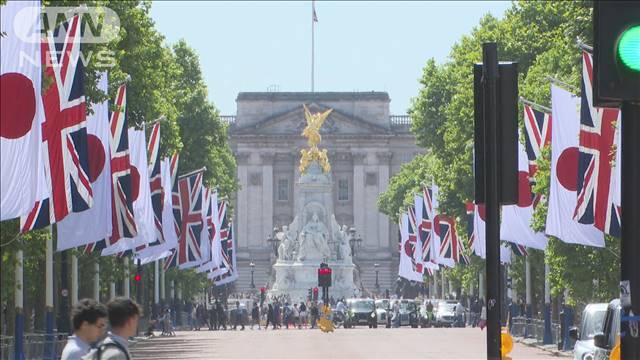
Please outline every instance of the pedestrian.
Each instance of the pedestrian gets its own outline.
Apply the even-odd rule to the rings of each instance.
[[[97,348],[91,351],[84,359],[119,360],[131,360],[131,355],[128,349],[128,338],[136,335],[140,313],[140,308],[135,302],[127,298],[119,297],[110,301],[107,305],[109,321],[111,329],[106,338],[99,344]]]
[[[254,303],[252,310],[252,318],[251,329],[253,330],[255,324],[259,325],[258,326],[258,330],[261,330],[260,319],[260,312],[259,305],[256,303]]]
[[[303,302],[301,302],[299,307],[300,317],[299,327],[305,326],[303,327],[307,328],[307,321],[308,323],[307,316],[307,308],[305,303]]]
[[[282,313],[280,305],[277,299],[273,306],[274,310],[274,320],[276,324],[276,327],[279,328],[281,327],[281,313]]]
[[[311,329],[313,329],[316,327],[317,321],[319,317],[319,310],[317,305],[314,301],[311,305],[310,311],[311,321]]]
[[[244,323],[240,306],[240,302],[236,300],[236,306],[235,313],[233,317],[234,321],[233,329],[236,330],[238,325],[241,325],[241,330],[244,330]]]
[[[464,308],[460,301],[459,300],[454,309],[456,317],[456,326],[460,327],[464,327]]]
[[[175,333],[173,329],[173,320],[171,314],[170,308],[166,308],[165,311],[164,326],[166,334],[166,335],[171,336],[175,336]]]
[[[265,327],[265,330],[267,330],[269,326],[269,324],[272,324],[273,328],[273,330],[276,330],[275,312],[274,308],[272,304],[268,304],[267,315],[267,319]]]
[[[479,327],[480,327],[482,331],[486,325],[487,315],[486,310],[486,306],[482,305],[479,323]]]
[[[227,330],[226,325],[226,321],[225,310],[222,304],[218,301],[216,302],[217,322],[216,330],[219,329],[224,328],[222,329]]]
[[[207,312],[208,320],[208,328],[210,331],[214,329],[215,319],[215,308],[212,306],[211,305]]]
[[[196,306],[192,306],[191,309],[190,319],[191,330],[194,331],[199,330],[198,317],[197,311],[197,307]]]
[[[81,299],[73,308],[71,312],[71,318],[73,329],[73,335],[69,336],[61,356],[61,360],[79,360],[85,355],[89,353],[92,344],[98,341],[103,335],[106,329],[108,312],[106,307],[92,299]]]

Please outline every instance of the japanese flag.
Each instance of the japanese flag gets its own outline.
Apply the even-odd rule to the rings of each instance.
[[[554,122],[552,129],[552,152],[550,193],[546,226],[546,233],[556,237],[565,242],[600,247],[604,247],[604,234],[592,225],[587,225],[579,223],[572,218],[577,202],[578,154],[580,123],[580,98],[559,87],[552,86],[551,90],[552,98],[552,115]]]
[[[4,34],[0,38],[0,155],[0,221],[19,217],[29,213],[37,201],[48,197],[43,163],[41,126],[44,116],[41,94],[40,27],[41,1],[9,1],[0,7],[0,31]]]

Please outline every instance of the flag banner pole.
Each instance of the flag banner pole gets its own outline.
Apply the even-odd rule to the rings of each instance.
[[[53,313],[54,305],[53,269],[53,246],[52,227],[49,225],[49,236],[46,241],[46,248],[45,291],[45,331],[46,335],[45,342],[45,349],[44,353],[45,359],[49,359],[51,360],[55,359],[55,352],[53,344],[53,339],[54,317]]]
[[[520,97],[519,96],[519,101],[523,103],[532,107],[536,107],[545,112],[550,113],[552,112],[552,109],[550,108],[536,103],[525,99],[526,98]]]
[[[193,171],[179,176],[178,179],[180,179],[191,176],[192,175],[197,174],[201,172],[203,172],[207,170],[206,167],[202,167],[201,169],[195,170]]]
[[[16,254],[15,271],[15,296],[14,294],[15,307],[14,342],[14,359],[24,359],[24,319],[25,321],[23,310],[24,297],[23,259],[23,250],[18,250]]]
[[[575,93],[575,94],[579,94],[581,93],[580,89],[576,87],[551,76],[546,76],[545,79],[557,85],[565,88]]]

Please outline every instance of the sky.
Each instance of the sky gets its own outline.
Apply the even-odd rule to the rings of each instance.
[[[511,2],[490,1],[486,2],[348,1],[315,1],[317,20],[315,34],[315,91],[387,91],[391,99],[390,108],[391,114],[405,114],[420,87],[419,79],[427,59],[434,57],[439,64],[445,62],[452,46],[461,36],[470,32],[485,13],[501,18]],[[223,116],[236,114],[236,98],[239,92],[252,91],[311,91],[311,1],[252,2],[154,1],[151,13],[158,29],[170,45],[183,38],[198,54],[210,98]]]

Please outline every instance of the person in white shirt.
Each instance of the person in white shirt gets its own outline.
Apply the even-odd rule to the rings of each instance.
[[[73,334],[68,339],[61,356],[61,360],[79,360],[91,351],[91,344],[96,343],[104,334],[107,323],[107,308],[101,304],[92,299],[82,299],[72,308],[71,315],[71,319],[73,326]]]
[[[139,319],[141,312],[139,306],[133,301],[127,298],[119,297],[110,301],[107,305],[109,321],[112,330],[108,334],[98,347],[83,358],[83,360],[89,359],[92,360],[96,359],[105,360],[132,360],[128,347],[128,339],[136,334]]]

